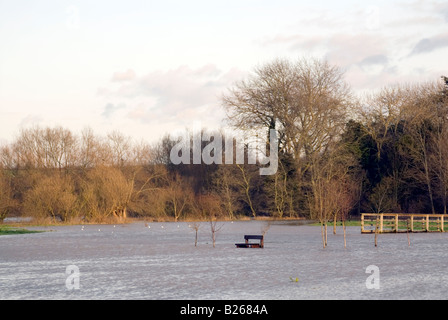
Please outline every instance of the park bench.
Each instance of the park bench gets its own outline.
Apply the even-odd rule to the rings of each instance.
[[[235,244],[237,248],[263,248],[264,246],[264,236],[262,235],[244,235],[245,243],[237,243]],[[261,240],[257,243],[249,242],[249,240]]]

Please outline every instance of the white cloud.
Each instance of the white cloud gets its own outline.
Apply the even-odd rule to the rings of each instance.
[[[411,56],[414,55],[426,53],[429,53],[433,51],[441,48],[448,47],[448,33],[443,33],[445,34],[439,34],[432,37],[422,39],[416,44],[414,48],[410,54]]]
[[[243,72],[235,68],[225,71],[221,70],[215,64],[207,64],[196,68],[185,65],[180,66],[174,69],[154,71],[142,76],[129,79],[124,83],[117,83],[113,78],[111,82],[99,89],[98,94],[109,101],[102,115],[107,118],[118,110],[121,116],[136,123],[145,124],[168,123],[183,128],[191,123],[199,121],[207,125],[216,127],[220,125],[225,113],[220,107],[220,96],[234,81],[239,80],[243,77]]]
[[[386,55],[382,54],[378,54],[376,55],[372,55],[365,58],[360,62],[358,64],[361,66],[382,65],[387,65],[389,61],[388,57]]]
[[[446,33],[446,25],[448,14],[448,4],[444,1],[414,1],[412,2],[385,2],[350,6],[346,5],[335,11],[315,8],[300,18],[293,28],[263,37],[259,44],[269,50],[283,50],[291,55],[310,56],[326,59],[329,63],[337,65],[346,71],[346,79],[356,92],[379,89],[384,86],[401,82],[435,80],[434,75],[444,71],[440,58],[448,47],[448,33]]]
[[[106,118],[110,118],[115,112],[121,109],[126,108],[126,106],[125,104],[121,104],[115,105],[111,103],[108,103],[105,107],[103,112],[101,115]]]

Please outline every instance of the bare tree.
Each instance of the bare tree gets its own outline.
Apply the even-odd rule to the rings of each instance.
[[[357,191],[355,187],[358,184],[352,176],[357,173],[357,161],[352,154],[348,151],[343,143],[336,143],[328,149],[326,154],[314,160],[312,164],[312,174],[310,180],[310,189],[312,192],[309,196],[310,207],[312,216],[318,220],[321,224],[323,247],[327,247],[327,223],[332,217],[335,224],[339,215],[344,222],[346,216],[353,206],[357,197]],[[344,228],[344,240],[345,238],[345,226]]]
[[[209,222],[211,234],[212,239],[213,247],[215,247],[216,238],[216,234],[220,231],[224,224],[219,222],[219,220],[222,216],[220,201],[219,197],[215,195],[210,194],[206,195],[200,195],[196,196],[194,208],[195,207],[196,214],[207,219]]]
[[[192,223],[191,227],[195,232],[195,247],[197,246],[198,242],[198,232],[201,226],[201,223],[197,221],[196,221]]]
[[[173,216],[176,222],[186,212],[189,206],[191,206],[191,201],[193,197],[193,193],[190,186],[187,184],[179,174],[175,174],[175,176],[171,179],[169,179],[168,186],[165,190],[165,197],[166,201],[165,208],[165,213],[170,216]]]
[[[66,169],[72,167],[76,164],[76,159],[78,144],[77,138],[68,130],[61,127],[54,128],[46,128],[44,134],[44,140],[46,151],[46,155],[52,164],[52,167],[58,168],[59,170]]]
[[[83,204],[84,208],[93,220],[106,220],[111,218],[120,223],[124,222],[127,217],[127,211],[134,188],[134,181],[126,179],[124,175],[119,169],[112,167],[99,166],[92,169],[87,173],[87,177],[83,184]]]
[[[343,229],[344,243],[344,247],[348,246],[347,245],[346,236],[346,221],[350,211],[352,210],[358,199],[357,195],[359,192],[359,181],[351,176],[347,175],[342,179],[339,182],[335,187],[337,188],[335,194],[337,194],[337,202],[336,200],[337,207],[337,211],[339,211]]]
[[[146,166],[150,164],[154,158],[154,155],[152,147],[148,143],[144,141],[141,141],[132,145],[131,144],[130,156],[131,158],[129,159],[130,165],[139,166]]]
[[[8,169],[11,170],[17,168],[17,162],[16,157],[17,155],[15,154],[11,145],[1,145],[0,148],[0,168]]]
[[[123,166],[128,163],[130,159],[131,145],[132,145],[130,137],[127,137],[118,131],[113,131],[107,135],[109,147],[111,152],[111,158],[112,165],[117,166]]]
[[[377,158],[380,159],[383,147],[388,138],[388,134],[389,130],[397,131],[399,122],[406,116],[406,105],[405,100],[406,96],[403,90],[397,86],[385,87],[378,93],[365,96],[360,105],[358,105],[358,113],[361,118],[365,128],[377,145]]]
[[[215,249],[216,238],[216,234],[221,230],[224,225],[224,223],[222,223],[220,224],[216,217],[210,216],[210,221],[209,219],[211,233],[213,246]]]
[[[236,183],[235,168],[234,166],[226,165],[221,165],[215,173],[214,180],[216,184],[216,188],[217,192],[221,195],[220,199],[223,207],[229,219],[234,220],[236,211],[239,209],[239,204],[238,200],[239,194],[236,190],[238,188]]]
[[[348,86],[343,80],[343,74],[340,69],[318,60],[299,60],[295,62],[277,59],[271,63],[255,68],[254,72],[246,80],[236,84],[222,99],[229,120],[232,125],[241,130],[266,129],[275,129],[278,133],[280,151],[293,155],[298,185],[302,185],[306,173],[312,170],[313,160],[324,154],[330,143],[338,138],[346,121],[348,109],[352,101],[350,90]]]
[[[9,174],[0,165],[0,223],[3,223],[3,221],[14,207],[17,205],[17,201],[13,198],[12,180],[12,176]]]
[[[236,164],[237,167],[240,171],[240,179],[238,179],[238,183],[241,189],[244,193],[244,198],[243,196],[244,201],[248,206],[253,217],[256,217],[256,213],[252,199],[251,189],[252,185],[251,182],[253,178],[254,174],[251,170],[250,171],[249,165],[240,164]]]
[[[75,165],[78,145],[77,138],[68,130],[61,127],[47,128],[34,127],[29,129],[23,129],[14,144],[14,150],[18,156],[18,165],[27,167],[42,168],[56,168],[61,170]]]
[[[352,101],[348,85],[342,80],[343,74],[340,69],[318,60],[299,60],[295,62],[278,59],[272,62],[257,68],[247,79],[236,84],[222,100],[230,123],[238,129],[245,130],[261,129],[265,128],[278,130],[282,149],[294,154],[297,161],[305,154],[321,149],[340,129],[339,125],[343,124],[346,118],[346,109]]]
[[[372,192],[369,197],[369,201],[371,205],[371,209],[376,213],[383,213],[393,209],[395,203],[392,196],[393,192],[393,178],[389,177],[383,177],[383,179],[373,188]]]
[[[332,197],[329,197],[332,191],[331,184],[332,180],[335,179],[334,172],[332,172],[331,167],[327,167],[323,159],[313,161],[313,167],[312,176],[310,179],[310,192],[308,195],[308,199],[311,217],[311,218],[316,219],[320,222],[321,228],[322,242],[324,249],[327,245],[327,225],[333,212]]]
[[[165,188],[166,189],[168,180],[166,167],[162,165],[147,165],[145,166],[138,166],[132,167],[132,169],[128,176],[133,182],[134,188],[129,206],[130,210],[136,213],[140,216],[145,216],[149,215],[154,217],[165,216],[166,196]]]
[[[87,127],[82,130],[80,140],[79,157],[79,165],[83,168],[92,168],[99,165],[105,165],[109,163],[111,152],[109,148],[104,139],[97,135],[95,135],[92,129]]]
[[[42,176],[37,181],[32,189],[27,192],[25,196],[24,207],[25,212],[30,216],[38,219],[39,220],[45,220],[50,218],[52,222],[67,222],[78,216],[79,212],[77,204],[77,198],[73,182],[69,176],[61,176],[56,174],[52,176]]]
[[[445,123],[447,117],[443,117],[443,123],[440,123],[434,135],[433,144],[434,152],[430,156],[430,161],[432,170],[435,174],[438,180],[436,192],[442,200],[443,208],[443,213],[447,215],[448,188],[448,123]]]
[[[266,222],[261,231],[261,232],[263,236],[264,237],[270,228],[272,224],[272,220],[270,220]]]
[[[278,169],[275,174],[268,177],[264,188],[267,195],[267,202],[272,209],[271,210],[272,214],[281,219],[288,213],[291,218],[294,213],[294,207],[292,200],[294,196],[293,187],[293,177],[291,177],[289,170],[292,169],[279,158],[278,163]]]

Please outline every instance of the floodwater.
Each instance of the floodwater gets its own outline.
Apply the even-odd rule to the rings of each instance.
[[[194,246],[195,233],[188,223],[136,223],[121,225],[60,226],[47,228],[30,228],[49,231],[44,233],[0,236],[0,299],[172,299],[187,300],[191,299],[272,300],[317,299],[446,299],[448,295],[448,233],[410,234],[410,247],[406,234],[379,234],[378,247],[374,247],[374,235],[362,235],[359,227],[347,227],[347,248],[344,249],[342,228],[334,235],[329,227],[328,248],[322,249],[320,227],[275,222],[265,235],[265,249],[236,249],[234,243],[244,242],[244,234],[260,234],[267,225],[264,221],[221,222],[222,228],[216,235],[216,248],[211,243],[210,225],[204,222],[200,225],[198,247]],[[376,272],[370,273],[370,266],[377,266]]]

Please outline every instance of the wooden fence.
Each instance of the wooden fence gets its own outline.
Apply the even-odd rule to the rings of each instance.
[[[407,214],[385,213],[377,214],[365,213],[361,215],[361,233],[388,233],[411,232],[443,232],[448,231],[448,215],[438,214]]]

